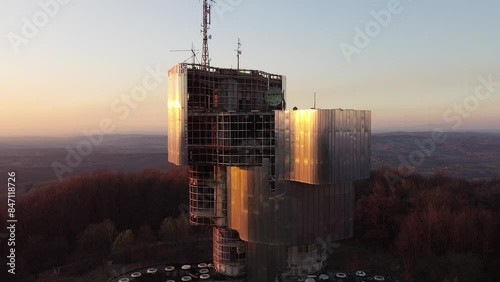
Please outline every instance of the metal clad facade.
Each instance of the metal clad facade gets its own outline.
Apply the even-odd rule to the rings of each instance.
[[[276,137],[276,160],[277,176],[281,179],[289,180],[312,184],[331,184],[362,179],[369,177],[370,171],[370,133],[369,123],[362,121],[370,117],[370,111],[342,110],[317,110],[275,111]]]
[[[270,193],[263,180],[264,171],[263,167],[228,167],[228,198],[230,205],[228,212],[228,227],[238,231],[242,240],[255,243],[278,245],[302,245],[315,243],[320,238],[324,240],[329,236],[337,240],[349,238],[353,235],[354,188],[351,182],[335,184],[314,185],[285,180],[278,180],[276,184],[279,191],[283,193]]]
[[[248,281],[274,281],[278,273],[284,272],[287,268],[287,247],[282,245],[271,245],[254,243],[248,242],[247,247],[249,255],[247,259]]]
[[[253,70],[237,70],[179,64],[168,71],[168,161],[178,165],[190,165],[190,211],[192,224],[214,225],[214,264],[219,272],[237,276],[244,274],[248,269],[248,281],[272,281],[277,274],[288,270],[299,273],[312,272],[321,267],[326,259],[322,247],[325,242],[350,238],[353,234],[354,212],[354,181],[370,177],[370,111],[363,111],[335,109],[329,110],[320,109],[285,111],[285,100],[278,106],[269,106],[265,99],[265,92],[271,87],[282,88],[286,100],[286,77]]]
[[[168,72],[168,150],[168,161],[176,165],[185,166],[188,164],[187,153],[187,91],[187,71],[183,64],[178,64],[170,69]]]

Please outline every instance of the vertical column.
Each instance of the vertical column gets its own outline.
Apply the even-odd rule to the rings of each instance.
[[[215,225],[218,226],[223,227],[227,226],[227,174],[225,166],[215,166],[216,187],[214,190],[215,212],[216,221]]]
[[[233,230],[219,227],[213,227],[213,261],[215,270],[219,273],[234,277],[244,276],[246,273],[246,243],[240,240],[237,232]]]

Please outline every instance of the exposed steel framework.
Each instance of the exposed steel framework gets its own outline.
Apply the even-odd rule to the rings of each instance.
[[[246,243],[239,239],[238,232],[227,228],[213,227],[213,255],[214,267],[226,275],[236,277],[244,275],[246,272]]]

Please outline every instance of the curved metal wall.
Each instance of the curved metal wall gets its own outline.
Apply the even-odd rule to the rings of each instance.
[[[187,71],[184,64],[178,64],[170,69],[168,72],[168,135],[168,161],[176,165],[185,166],[188,164],[187,153],[187,76]]]
[[[319,271],[324,265],[327,258],[326,247],[324,243],[317,243],[308,245],[294,246],[273,245],[247,242],[247,265],[248,281],[274,281],[278,275],[284,273],[281,277],[302,275],[303,276]]]
[[[230,204],[228,208],[228,227],[238,231],[242,240],[255,243],[281,245],[303,245],[312,244],[322,240],[339,240],[352,237],[353,233],[354,211],[354,188],[352,182],[347,182],[336,184],[314,185],[285,180],[276,180],[276,191],[270,191],[267,170],[262,167],[228,167],[228,200]]]
[[[284,111],[275,111],[276,159],[277,178],[312,184],[331,184],[368,178],[370,174],[370,147],[371,111],[330,109],[328,110],[318,109],[310,110]]]

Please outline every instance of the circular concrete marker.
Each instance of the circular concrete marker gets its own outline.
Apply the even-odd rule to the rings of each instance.
[[[346,278],[347,276],[345,273],[341,272],[337,273],[336,272],[336,277],[339,278]]]
[[[210,263],[206,265],[210,268],[214,267],[213,266],[213,265],[214,264]]]
[[[377,275],[375,277],[374,275],[374,280],[377,281],[384,281],[385,279],[383,276]]]
[[[205,268],[209,266],[205,263],[200,263],[196,266],[198,266],[198,268]]]
[[[200,274],[204,274],[209,273],[209,270],[205,268],[204,269],[200,269],[199,272]]]
[[[170,272],[176,269],[175,268],[174,266],[166,266],[165,269],[165,271]]]
[[[191,265],[184,265],[180,268],[183,270],[190,270],[191,269]]]
[[[190,276],[185,276],[181,278],[181,281],[191,281],[192,279],[192,277]]]
[[[147,268],[147,273],[150,274],[156,274],[157,273],[157,269],[155,268],[149,268],[148,270]]]
[[[128,282],[131,280],[128,278],[122,278],[117,282]]]
[[[131,274],[132,279],[133,278],[137,278],[141,276],[142,274],[139,272],[135,272]]]
[[[201,274],[200,277],[200,279],[205,280],[210,278],[210,275],[208,274]]]

